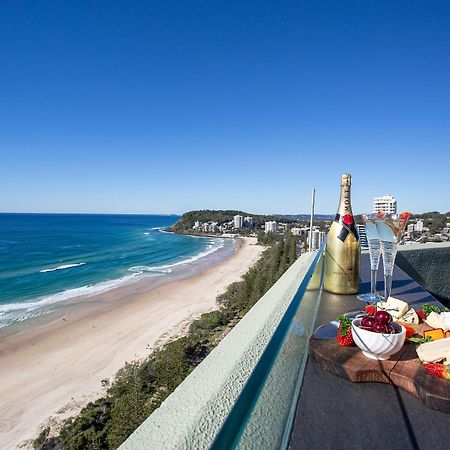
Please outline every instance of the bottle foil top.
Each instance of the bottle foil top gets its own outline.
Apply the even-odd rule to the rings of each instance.
[[[341,177],[341,186],[350,186],[351,184],[351,174],[342,174]]]

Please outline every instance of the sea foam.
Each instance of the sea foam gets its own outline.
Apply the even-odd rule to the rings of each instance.
[[[40,273],[52,272],[58,270],[62,270],[75,267],[81,266],[87,264],[83,262],[80,263],[66,264],[53,268],[49,268],[40,270]]]
[[[102,293],[129,282],[133,280],[139,273],[135,273],[114,280],[110,280],[90,285],[83,286],[78,288],[70,289],[54,294],[38,298],[34,301],[28,301],[4,304],[0,304],[0,328],[4,327],[17,320],[21,321],[31,317],[37,316],[51,311],[42,311],[39,313],[35,312],[40,309],[56,303],[83,296],[89,296]]]

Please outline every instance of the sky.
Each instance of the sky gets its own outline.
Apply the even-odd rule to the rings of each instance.
[[[316,212],[328,215],[337,209],[340,174],[348,171],[353,176],[352,201],[354,214],[372,210],[372,197],[391,193],[397,198],[400,209],[419,213],[432,210],[449,211],[450,125],[450,2],[444,1],[251,0],[39,1],[1,0],[0,13],[0,212],[176,213],[194,209],[237,209],[255,213],[307,213],[313,186],[317,189]]]

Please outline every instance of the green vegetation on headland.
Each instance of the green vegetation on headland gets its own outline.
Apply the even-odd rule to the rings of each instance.
[[[265,222],[270,221],[283,221],[287,223],[294,222],[294,219],[289,219],[283,216],[273,215],[257,215],[235,210],[200,210],[196,211],[190,211],[182,215],[182,217],[169,229],[175,232],[187,232],[193,228],[196,221],[201,222],[215,222],[219,225],[223,225],[224,223],[232,221],[235,215],[240,215],[244,217],[248,216],[252,217],[254,226],[258,227],[264,225]]]
[[[126,364],[116,375],[105,396],[85,406],[77,416],[66,420],[55,437],[49,428],[45,428],[34,442],[34,448],[41,450],[75,450],[88,449],[93,450],[116,449],[175,389],[208,354],[259,299],[281,276],[296,259],[297,238],[289,234],[282,237],[269,233],[260,237],[273,244],[265,250],[258,261],[244,276],[242,281],[233,283],[217,298],[220,309],[204,314],[190,325],[187,335],[172,341],[156,351],[143,361]]]

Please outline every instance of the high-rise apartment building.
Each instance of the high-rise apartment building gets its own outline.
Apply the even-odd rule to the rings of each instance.
[[[243,226],[243,216],[239,215],[235,215],[233,219],[234,223],[234,227],[235,229],[242,228]]]
[[[253,218],[248,216],[246,217],[244,217],[244,221],[243,225],[248,228],[252,228],[253,226]]]
[[[317,230],[313,230],[312,233],[312,244],[311,246],[312,250],[318,250],[321,246],[325,238],[325,232],[324,232]],[[308,232],[308,239],[311,239],[311,232]]]
[[[276,232],[277,226],[277,222],[275,221],[267,221],[269,222],[265,222],[265,233],[272,232]]]
[[[382,211],[387,214],[397,214],[397,200],[391,195],[385,195],[383,196],[374,198],[373,203],[373,212],[376,213]]]

